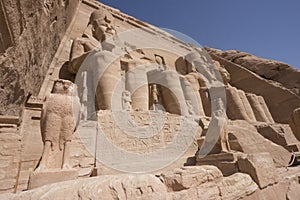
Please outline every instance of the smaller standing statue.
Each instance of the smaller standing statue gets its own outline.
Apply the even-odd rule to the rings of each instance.
[[[212,149],[208,147],[212,145],[218,145],[214,147],[220,147],[220,151],[223,153],[228,153],[231,151],[228,139],[228,127],[227,129],[228,123],[228,119],[226,115],[223,102],[221,98],[216,98],[218,99],[212,100],[212,105],[216,107],[212,113],[212,117],[208,128],[209,132],[206,136],[206,142],[207,144],[204,143],[205,146],[204,147],[205,150],[201,153],[207,154],[211,154],[211,151]]]
[[[46,97],[42,112],[41,125],[41,129],[44,146],[43,154],[41,159],[40,164],[38,169],[59,168],[67,169],[71,168],[69,161],[69,157],[70,143],[79,121],[80,113],[80,104],[79,99],[77,95],[77,89],[76,85],[69,81],[65,80],[56,80],[51,94],[47,97]],[[53,161],[51,158],[53,153],[57,152],[61,154],[61,159],[54,156]]]
[[[122,109],[128,111],[132,110],[131,101],[132,103],[131,97],[131,93],[129,91],[125,90],[124,92],[123,90],[122,97]]]
[[[55,81],[51,94],[45,98],[42,111],[41,122],[41,131],[44,147],[41,159],[39,164],[35,171],[31,175],[29,185],[29,189],[41,186],[47,184],[77,178],[77,171],[71,168],[69,157],[70,157],[70,144],[74,133],[78,125],[80,117],[80,102],[77,93],[77,86],[70,81],[60,79]]]
[[[223,102],[221,98],[217,98],[216,101],[217,110],[214,112],[213,113],[213,118],[219,119],[218,120],[218,126],[216,127],[220,134],[220,140],[221,152],[230,152],[230,147],[228,139],[228,127],[227,129],[228,124],[228,120],[225,112],[225,108]]]

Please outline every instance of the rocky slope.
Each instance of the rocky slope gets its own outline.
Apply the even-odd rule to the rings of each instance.
[[[210,48],[206,48],[211,52],[229,61],[240,65],[266,79],[275,81],[281,84],[295,93],[295,94],[300,95],[300,71],[292,67],[287,64],[280,62],[257,57],[248,53],[235,50],[231,50],[223,51]]]

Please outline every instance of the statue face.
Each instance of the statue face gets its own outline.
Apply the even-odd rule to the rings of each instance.
[[[108,38],[114,35],[115,35],[116,32],[114,28],[113,23],[110,19],[109,21],[105,16],[104,20],[103,18],[100,18],[93,20],[92,24],[93,28],[93,32],[92,32],[94,37],[98,40],[102,42]]]

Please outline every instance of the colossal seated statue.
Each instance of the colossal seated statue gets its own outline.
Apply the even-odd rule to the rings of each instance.
[[[238,120],[245,120],[249,122],[259,121],[262,122],[268,122],[273,123],[274,121],[268,108],[263,98],[254,94],[250,94],[231,86],[229,83],[230,81],[230,75],[222,65],[218,65],[221,74],[225,85],[227,98],[227,114],[229,119]]]
[[[99,8],[91,14],[89,23],[87,29],[81,38],[77,38],[73,43],[71,50],[69,69],[70,72],[76,74],[79,87],[79,95],[82,103],[88,98],[88,102],[94,102],[96,98],[95,108],[90,111],[95,113],[95,110],[112,110],[112,98],[115,88],[122,76],[121,60],[126,56],[125,83],[125,89],[131,93],[132,103],[132,108],[135,110],[147,110],[149,106],[148,103],[148,91],[146,70],[139,66],[139,58],[132,57],[129,52],[131,47],[119,40],[114,24],[114,18],[107,10]],[[93,113],[86,114],[86,116],[91,116]],[[92,30],[90,35],[87,30]],[[88,91],[84,90],[87,85]],[[88,109],[82,109],[87,112]],[[141,87],[137,87],[140,85],[144,85]]]

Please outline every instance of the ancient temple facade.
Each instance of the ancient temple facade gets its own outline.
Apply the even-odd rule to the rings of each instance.
[[[106,187],[111,184],[118,196],[123,196],[117,185],[121,184],[131,192],[120,199],[134,198],[139,195],[151,199],[162,199],[199,198],[199,193],[193,191],[205,188],[211,192],[204,198],[219,197],[249,199],[273,197],[287,194],[294,198],[300,185],[295,180],[300,171],[297,167],[292,168],[293,173],[282,173],[286,167],[298,164],[300,146],[299,117],[300,97],[296,90],[274,80],[268,80],[248,66],[234,62],[226,52],[185,43],[169,33],[125,14],[120,11],[92,0],[46,2],[42,5],[36,5],[37,15],[29,17],[25,4],[20,3],[23,12],[12,15],[14,6],[4,0],[0,0],[0,33],[0,63],[2,68],[9,70],[18,77],[18,84],[6,77],[3,81],[7,81],[15,85],[16,97],[3,101],[0,120],[0,144],[2,148],[0,154],[0,193],[13,193],[25,191],[24,195],[32,196],[44,185],[59,184],[53,188],[60,188],[64,181],[74,181],[79,187],[71,186],[69,192],[60,195],[67,200],[74,191],[86,198],[90,193],[109,198],[114,195]],[[8,66],[16,66],[25,61],[30,72],[25,73],[23,69],[13,70]],[[34,22],[30,21],[34,17],[43,19],[45,23],[36,30]],[[22,42],[23,37],[42,52],[31,50]],[[41,39],[29,40],[35,32],[40,33]],[[20,53],[18,49],[25,49],[28,54],[18,57]],[[145,173],[145,175],[132,176],[132,173]],[[103,194],[94,189],[98,187],[103,189]],[[90,178],[98,176],[100,183]],[[19,198],[8,194],[5,198]],[[290,176],[290,181],[283,180],[285,176]],[[22,79],[23,74],[26,78],[34,77],[27,80]],[[49,28],[50,32],[42,35]],[[176,175],[180,174],[180,181]],[[131,183],[126,182],[129,177]],[[12,88],[6,90],[13,92]]]

